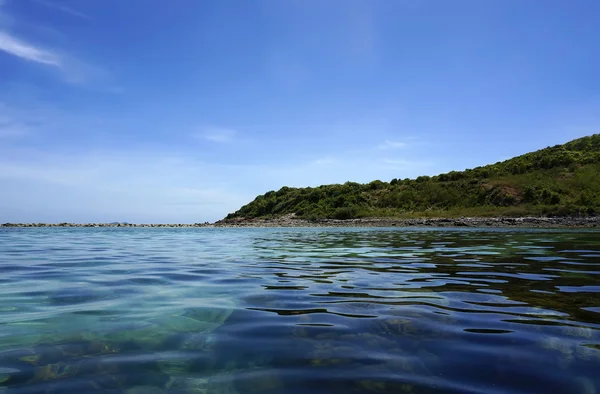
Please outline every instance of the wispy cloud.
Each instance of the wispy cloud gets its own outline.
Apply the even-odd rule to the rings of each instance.
[[[0,50],[11,55],[21,58],[21,59],[46,65],[61,68],[62,66],[60,57],[51,51],[45,49],[17,38],[4,31],[0,31]]]
[[[49,8],[51,8],[79,18],[87,19],[91,19],[89,16],[83,13],[73,9],[63,4],[56,3],[48,1],[41,0],[37,0],[37,4],[38,3]],[[1,2],[3,0],[0,0],[0,4]]]
[[[336,161],[335,159],[328,157],[324,157],[326,158],[321,158],[313,161],[314,164],[319,165],[326,165],[335,163]]]
[[[386,141],[377,147],[381,150],[387,150],[400,149],[405,147],[408,145],[404,142],[400,142],[387,140]]]
[[[396,159],[385,158],[381,160],[386,166],[386,167],[390,169],[409,170],[407,169],[414,170],[418,170],[433,166],[434,164],[433,162],[429,161],[416,160]]]
[[[195,222],[220,219],[227,213],[237,209],[252,198],[258,191],[249,194],[231,187],[227,180],[234,179],[235,168],[224,167],[175,154],[145,151],[110,152],[88,151],[70,155],[50,153],[35,149],[18,152],[7,151],[0,156],[0,188],[2,196],[0,203],[3,220],[12,221],[113,221],[152,222]],[[87,201],[83,206],[75,201]]]
[[[32,129],[30,125],[19,118],[19,116],[15,115],[14,111],[3,103],[0,101],[0,139],[11,138],[17,138],[27,136],[32,134]]]
[[[18,38],[4,31],[0,31],[0,50],[23,60],[32,62],[57,69],[60,73],[64,81],[70,84],[78,85],[107,92],[119,94],[122,93],[122,89],[118,86],[112,84],[110,74],[102,68],[90,64],[64,53],[60,55],[55,52],[51,51]]]
[[[6,120],[0,117],[0,139],[9,138],[15,138],[27,136],[31,134],[31,130],[27,126],[20,123],[14,122],[10,119]]]
[[[383,162],[387,164],[406,164],[407,162],[406,160],[390,159],[383,159]]]
[[[61,78],[67,83],[113,93],[121,93],[123,89],[114,85],[109,74],[105,69],[89,63],[66,50],[49,47],[47,43],[32,42],[28,38],[14,34],[14,29],[19,28],[22,32],[27,30],[23,28],[30,25],[25,21],[20,21],[14,18],[10,13],[5,10],[7,4],[5,0],[0,0],[0,52],[13,56],[19,59],[53,69],[58,71]],[[44,0],[35,0],[40,4],[83,18],[90,18],[62,4]]]
[[[212,142],[219,143],[229,143],[233,142],[237,133],[236,130],[225,128],[208,127],[203,129],[198,133],[194,133],[192,137],[198,138]]]

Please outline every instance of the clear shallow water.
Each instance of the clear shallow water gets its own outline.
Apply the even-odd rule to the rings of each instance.
[[[206,229],[25,228],[0,230],[0,392],[24,393],[400,393],[600,393],[600,233],[575,231],[388,229]]]

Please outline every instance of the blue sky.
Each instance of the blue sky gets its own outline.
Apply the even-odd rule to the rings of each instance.
[[[453,0],[208,1],[192,0],[0,0],[0,222],[74,221],[196,222],[217,220],[262,193],[282,187],[413,177],[475,167],[600,131],[600,2],[593,0]]]

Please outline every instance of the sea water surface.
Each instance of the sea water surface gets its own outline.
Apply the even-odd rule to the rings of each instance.
[[[436,229],[280,229],[34,228],[0,228],[0,393],[300,393],[600,393],[600,232],[568,230]]]

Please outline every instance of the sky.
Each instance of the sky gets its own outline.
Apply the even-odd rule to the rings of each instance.
[[[412,178],[488,164],[600,131],[600,3],[596,0],[363,0],[221,0],[0,0],[0,222],[79,222],[192,223],[217,220],[265,192],[287,186],[317,186],[321,184]]]

